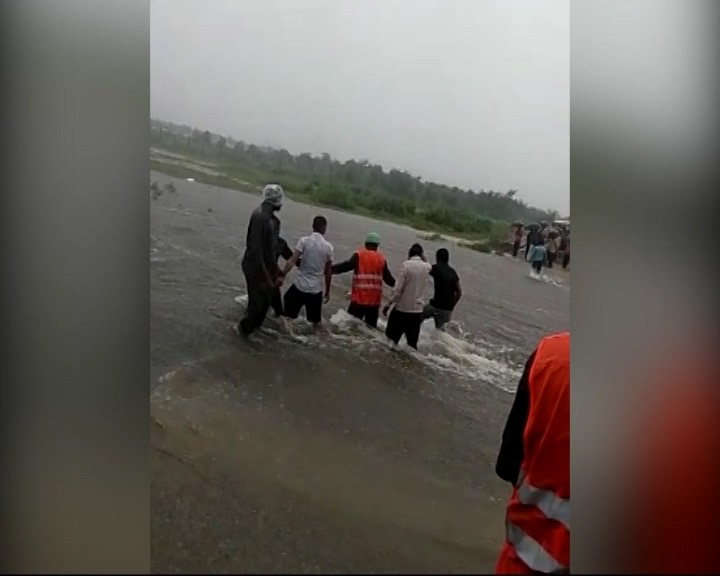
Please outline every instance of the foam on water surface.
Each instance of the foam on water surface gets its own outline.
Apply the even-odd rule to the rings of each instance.
[[[433,322],[429,320],[422,325],[417,351],[408,346],[403,338],[398,346],[394,346],[384,334],[387,322],[385,318],[379,318],[377,330],[370,328],[362,321],[350,315],[343,309],[337,309],[325,323],[328,331],[318,334],[303,317],[289,323],[291,327],[290,333],[268,327],[261,330],[265,333],[292,338],[295,342],[320,347],[334,345],[354,350],[362,360],[373,356],[366,353],[372,350],[389,349],[404,354],[433,370],[450,373],[470,382],[486,382],[510,393],[514,392],[523,368],[511,366],[497,357],[508,352],[508,347],[497,350],[492,350],[475,341],[464,329],[460,322],[452,321],[446,325],[444,331],[436,329]],[[234,301],[241,305],[247,306],[247,295],[238,295]]]

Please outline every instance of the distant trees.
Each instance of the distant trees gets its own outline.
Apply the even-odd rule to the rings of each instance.
[[[512,189],[504,192],[484,191],[476,192],[425,181],[406,172],[395,168],[386,171],[380,166],[365,159],[339,162],[326,153],[316,156],[306,153],[295,156],[285,149],[280,150],[239,142],[229,149],[226,137],[213,136],[209,131],[190,130],[164,122],[152,120],[152,144],[182,152],[198,154],[213,158],[227,170],[249,180],[274,179],[289,191],[306,196],[314,202],[347,210],[362,210],[465,234],[485,234],[498,228],[498,220],[506,226],[512,220],[535,221],[557,219],[559,213],[534,208],[515,198],[518,190]]]

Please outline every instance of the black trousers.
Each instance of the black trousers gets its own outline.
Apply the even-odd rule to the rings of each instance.
[[[532,264],[532,269],[538,274],[540,274],[542,269],[543,263],[543,262],[539,260],[537,261],[533,261]]]
[[[553,265],[556,260],[557,254],[553,252],[548,252],[547,255],[547,267],[549,268],[553,268]]]
[[[570,253],[566,253],[563,255],[562,264],[562,268],[565,269],[566,269],[569,264],[570,260]]]
[[[513,250],[512,254],[515,258],[518,254],[520,246],[520,242],[521,241],[517,240],[513,243]]]
[[[283,312],[283,304],[281,292],[280,287],[274,289],[272,293],[270,306],[273,310],[275,315],[278,317],[282,316]]]
[[[377,328],[380,306],[373,306],[363,305],[351,302],[348,308],[347,312],[351,315],[365,322],[369,326],[373,328]]]
[[[403,312],[393,309],[389,316],[385,332],[387,337],[392,340],[397,345],[404,333],[409,346],[416,349],[423,320],[423,313],[411,313]]]
[[[274,290],[270,288],[259,280],[259,275],[253,271],[248,271],[243,266],[243,272],[245,276],[248,299],[248,303],[244,318],[240,322],[240,327],[245,334],[249,334],[261,327],[264,321],[272,301]]]

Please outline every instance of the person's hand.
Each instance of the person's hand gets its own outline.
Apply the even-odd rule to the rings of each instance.
[[[273,285],[275,288],[279,288],[283,285],[284,281],[284,276],[280,275],[275,280]]]
[[[330,293],[331,292],[327,291],[324,296],[323,300],[323,304],[328,304],[328,303],[330,299]]]
[[[383,307],[382,312],[383,316],[387,316],[389,311],[389,305],[387,305]]]

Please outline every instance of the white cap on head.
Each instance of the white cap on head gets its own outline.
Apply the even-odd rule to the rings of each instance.
[[[284,195],[283,189],[280,185],[276,184],[266,184],[263,189],[263,202],[267,202],[278,208],[282,206]]]

